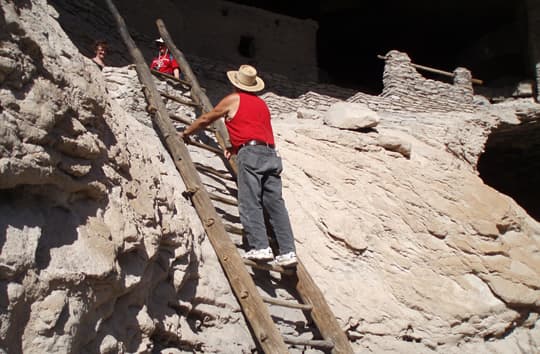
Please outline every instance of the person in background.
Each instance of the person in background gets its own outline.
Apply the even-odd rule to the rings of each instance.
[[[176,60],[169,51],[162,38],[155,39],[155,42],[159,49],[158,56],[153,59],[151,63],[150,68],[151,69],[174,76],[175,78],[180,79],[180,68]]]
[[[276,150],[268,105],[255,94],[264,89],[264,81],[258,76],[255,68],[249,65],[241,65],[239,71],[227,71],[227,76],[235,91],[222,99],[213,110],[200,116],[179,135],[187,142],[189,135],[223,117],[230,136],[232,151],[225,151],[225,157],[229,159],[232,153],[237,154],[238,178],[238,199],[240,219],[251,249],[243,257],[258,261],[268,261],[274,258],[273,252],[270,246],[264,218],[264,211],[268,212],[269,220],[277,241],[279,252],[273,263],[285,267],[297,265],[297,261],[294,238],[287,210],[282,195],[282,183],[281,179],[282,161]]]
[[[108,47],[108,45],[106,41],[102,40],[96,40],[94,43],[94,52],[95,56],[92,59],[98,66],[102,71],[105,66],[105,57],[107,53]]]

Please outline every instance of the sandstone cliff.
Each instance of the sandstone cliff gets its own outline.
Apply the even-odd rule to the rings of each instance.
[[[130,66],[108,67],[102,72],[84,56],[59,24],[59,9],[43,0],[0,2],[0,350],[9,353],[250,352],[256,348],[241,312],[191,205],[182,195],[185,186],[152,126],[134,69]],[[467,105],[467,111],[406,112],[385,98],[356,94],[349,102],[363,102],[377,110],[380,123],[372,130],[338,129],[327,119],[328,108],[341,99],[311,91],[290,99],[270,91],[263,95],[271,107],[279,149],[284,161],[284,193],[294,229],[300,257],[323,292],[357,352],[440,353],[535,353],[540,345],[540,225],[510,198],[485,185],[476,172],[476,164],[491,130],[502,123],[519,125],[523,116],[515,115],[515,106]],[[206,89],[217,97],[227,89],[218,64],[204,75]],[[229,193],[235,186],[206,176],[203,181],[213,193]],[[193,149],[194,160],[223,169],[215,157]],[[539,121],[539,106],[527,101],[528,121]],[[219,206],[228,221],[238,223],[237,212],[230,207]],[[303,322],[301,314],[291,314],[293,323],[283,323],[284,331],[295,332],[294,321]],[[195,113],[170,103],[168,107],[187,117]],[[85,29],[92,13],[76,13]]]

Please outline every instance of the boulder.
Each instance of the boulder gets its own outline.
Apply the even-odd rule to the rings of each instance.
[[[379,124],[380,118],[377,113],[367,107],[367,105],[360,103],[354,103],[338,102],[331,106],[324,116],[324,123],[332,127],[351,130],[361,130],[375,127]]]

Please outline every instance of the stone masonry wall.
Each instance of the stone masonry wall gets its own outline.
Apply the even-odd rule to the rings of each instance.
[[[269,72],[281,73],[294,80],[307,79],[315,82],[318,78],[316,51],[316,35],[318,27],[317,23],[310,19],[299,19],[248,6],[220,0],[200,0],[162,1],[154,2],[151,7],[145,0],[118,0],[117,5],[130,28],[138,32],[136,39],[140,42],[149,42],[149,46],[153,49],[153,39],[159,36],[155,24],[156,18],[161,18],[178,47],[186,53],[230,63],[236,67],[244,63],[249,63]],[[139,11],[142,7],[146,11]]]
[[[232,90],[224,73],[229,70],[236,70],[240,64],[248,63],[256,66],[267,85],[266,91],[292,99],[302,98],[308,109],[323,109],[336,100],[366,103],[372,110],[396,112],[404,111],[423,112],[474,111],[470,72],[464,69],[456,69],[457,76],[454,85],[426,79],[415,70],[406,54],[393,51],[389,53],[384,72],[384,92],[379,96],[369,95],[355,90],[317,82],[317,78],[310,74],[294,69],[301,67],[308,71],[316,71],[314,40],[316,26],[312,22],[293,18],[220,0],[188,0],[180,2],[160,2],[154,6],[148,6],[143,14],[138,10],[145,0],[119,0],[117,4],[120,10],[148,60],[155,54],[153,40],[158,36],[153,19],[162,17],[177,45],[184,53],[203,87],[213,88],[207,92],[213,104]],[[74,43],[78,43],[86,49],[89,38],[108,38],[111,45],[111,66],[125,65],[130,62],[119,44],[114,45],[119,39],[114,37],[115,31],[105,9],[89,1],[70,2],[65,0],[53,0],[65,9],[60,17],[61,22],[68,22],[71,15],[79,13],[82,8],[103,18],[104,24],[98,28],[103,32],[95,33],[97,27],[71,28],[70,34]],[[254,58],[241,57],[236,51],[239,38],[244,35],[253,37],[255,47]],[[268,51],[275,53],[288,53],[283,62],[270,65],[257,57]],[[242,26],[241,18],[256,19],[259,27]],[[209,29],[203,26],[205,17],[213,26]],[[297,65],[290,64],[291,57],[297,61]],[[278,69],[280,65],[286,66],[287,70]],[[218,44],[214,43],[216,37],[220,39]],[[307,98],[308,93],[312,93],[313,97]],[[175,14],[174,19],[167,14]],[[230,53],[232,47],[236,53]],[[282,31],[289,33],[286,37]]]
[[[375,96],[349,89],[327,84],[321,84],[311,81],[293,81],[282,75],[264,72],[258,73],[266,82],[266,98],[276,94],[282,97],[278,100],[272,100],[271,112],[283,114],[294,112],[299,108],[306,108],[323,113],[334,103],[340,100],[357,103],[364,103],[371,109],[375,111],[400,112],[474,112],[473,94],[470,71],[459,67],[455,71],[454,85],[450,85],[439,81],[427,79],[420,75],[412,65],[407,54],[396,51],[392,51],[388,54],[383,77],[384,88],[381,95]],[[201,81],[203,86],[211,85],[214,89],[208,93],[212,102],[216,104],[220,98],[231,91],[231,87],[225,75],[226,70],[237,70],[230,64],[197,57],[189,57],[190,61],[194,71]]]
[[[400,112],[475,112],[475,107],[473,100],[472,76],[469,70],[462,68],[457,68],[454,72],[455,76],[453,85],[438,81],[424,78],[413,66],[408,55],[394,50],[388,53],[383,76],[384,91],[378,96],[371,95],[330,85],[324,85],[306,82],[302,83],[288,81],[275,75],[267,75],[271,90],[281,95],[295,93],[287,97],[298,97],[303,107],[324,112],[332,104],[340,99],[350,102],[364,103],[371,109],[377,111]]]
[[[393,50],[388,53],[386,57],[386,63],[383,75],[383,81],[384,87],[381,97],[385,98],[392,102],[392,106],[400,109],[404,111],[423,112],[429,111],[434,112],[446,112],[457,111],[474,112],[473,99],[473,93],[470,72],[463,68],[459,68],[454,71],[455,76],[453,85],[448,84],[438,81],[427,79],[418,73],[416,69],[412,66],[411,61],[407,54]]]

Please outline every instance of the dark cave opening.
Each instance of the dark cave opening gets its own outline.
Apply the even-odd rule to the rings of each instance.
[[[299,0],[293,2],[282,0],[232,0],[240,3],[299,18],[310,18],[318,22],[317,45],[317,58],[319,69],[319,81],[337,85],[376,95],[382,91],[382,78],[385,62],[376,57],[394,49],[406,52],[414,63],[450,72],[460,66],[470,70],[474,78],[483,80],[484,84],[475,86],[475,92],[490,98],[499,96],[508,97],[521,81],[534,79],[535,75],[529,50],[529,37],[527,7],[526,1],[486,0],[465,0],[441,1],[413,0],[409,1],[391,0],[378,1],[326,0],[317,1]],[[511,197],[534,218],[540,221],[540,188],[536,185],[540,179],[540,123],[523,123],[519,125],[503,124],[492,131],[478,162],[478,172],[485,183]],[[451,82],[450,78],[422,71],[423,76],[441,81]]]
[[[528,73],[527,52],[527,33],[525,5],[518,1],[512,2],[496,0],[488,2],[484,0],[472,1],[459,0],[448,2],[415,0],[409,1],[386,0],[382,2],[359,2],[354,9],[343,8],[322,15],[319,20],[318,49],[319,66],[323,72],[322,78],[344,86],[362,89],[376,94],[381,91],[384,62],[376,57],[394,49],[406,52],[415,63],[451,72],[457,67],[462,66],[472,71],[474,77],[484,80],[486,86],[506,85],[525,79]],[[530,78],[534,77],[531,71]]]
[[[540,189],[538,185],[540,178],[540,122],[530,122],[516,125],[503,124],[493,131],[486,142],[485,151],[480,157],[478,163],[478,169],[480,176],[486,184],[511,197],[527,211],[530,216],[540,221]]]
[[[475,0],[435,1],[419,0],[403,1],[395,0],[375,1],[332,0],[311,1],[301,0],[292,2],[281,0],[236,0],[236,2],[299,18],[310,18],[318,22],[319,27],[317,37],[317,55],[320,81],[375,94],[381,93],[384,62],[376,57],[385,54],[390,50],[396,49],[407,53],[414,63],[452,72],[456,67],[462,66],[472,71],[474,77],[484,81],[484,87],[477,87],[479,93],[488,95],[492,91],[484,88],[507,88],[527,79],[534,80],[534,74],[528,58],[528,38],[526,5],[524,0],[511,1],[499,0]],[[436,76],[432,78],[444,81],[444,77]]]

